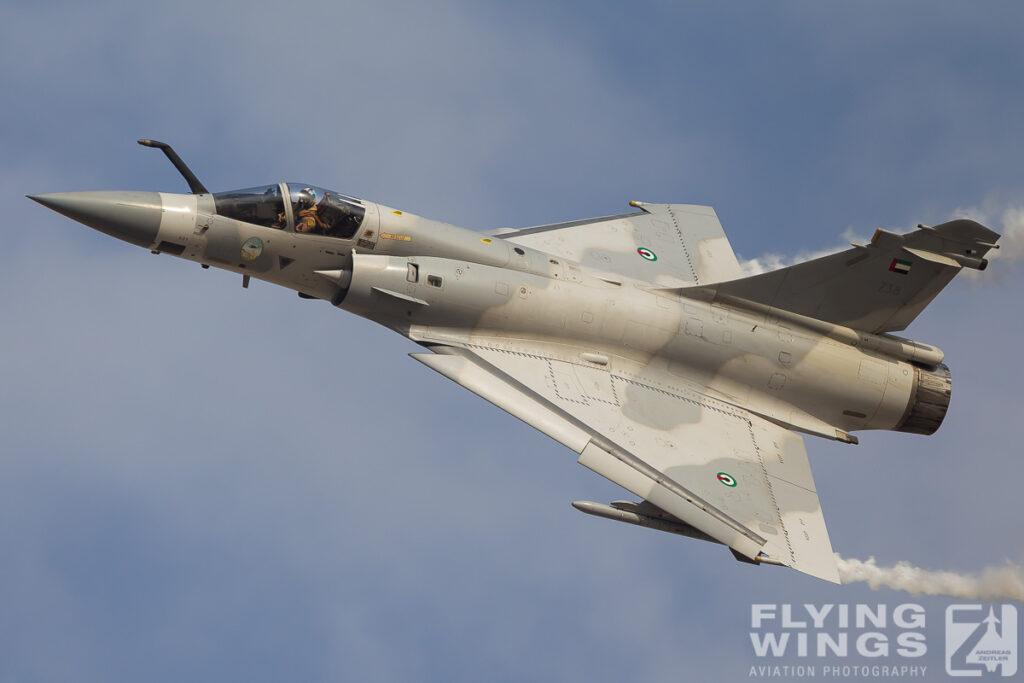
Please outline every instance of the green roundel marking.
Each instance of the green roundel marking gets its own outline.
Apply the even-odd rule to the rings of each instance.
[[[262,254],[264,247],[263,241],[257,237],[251,237],[244,242],[241,247],[241,258],[245,261],[250,262],[255,260]]]
[[[651,250],[645,247],[641,247],[637,249],[637,253],[644,259],[652,262],[658,259],[657,255]]]
[[[718,472],[717,475],[717,479],[723,484],[729,487],[735,487],[737,484],[737,480],[729,474],[725,472]]]

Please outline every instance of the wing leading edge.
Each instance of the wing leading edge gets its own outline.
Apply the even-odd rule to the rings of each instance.
[[[692,528],[724,544],[746,559],[781,564],[832,582],[839,582],[837,568],[801,437],[732,405],[647,377],[633,376],[560,359],[557,350],[511,349],[507,342],[500,345],[435,346],[434,353],[412,354],[414,358],[579,453],[580,463],[623,487]]]

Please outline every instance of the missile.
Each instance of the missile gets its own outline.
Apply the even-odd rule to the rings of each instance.
[[[628,501],[614,501],[610,506],[590,501],[572,501],[572,506],[578,510],[587,514],[698,539],[718,543],[718,541],[692,526],[684,523],[666,513],[650,503],[635,503]]]
[[[572,506],[578,510],[587,514],[658,530],[716,543],[721,543],[697,529],[680,521],[648,502],[636,503],[628,501],[613,501],[610,506],[590,501],[572,501]],[[754,565],[765,564],[787,566],[783,563],[760,552],[755,559],[750,559],[730,548],[730,550],[737,560]]]

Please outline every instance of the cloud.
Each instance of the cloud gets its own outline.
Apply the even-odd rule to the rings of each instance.
[[[990,250],[986,256],[994,268],[994,272],[987,269],[983,272],[964,268],[959,276],[977,284],[1002,282],[1008,270],[1024,258],[1024,205],[1006,202],[991,198],[977,206],[957,207],[951,211],[945,220],[969,218],[990,227],[1001,235],[997,243],[1000,248]],[[749,276],[771,271],[818,258],[847,249],[851,243],[866,244],[871,240],[849,226],[841,235],[842,242],[834,247],[811,251],[800,251],[792,255],[771,252],[749,259],[738,258],[745,275]],[[908,226],[900,232],[913,231],[917,226]]]
[[[1002,201],[992,196],[976,206],[958,207],[952,212],[952,216],[970,218],[990,227],[1002,235],[998,241],[999,249],[990,251],[986,257],[1000,271],[1009,266],[1014,265],[1024,258],[1024,205]]]

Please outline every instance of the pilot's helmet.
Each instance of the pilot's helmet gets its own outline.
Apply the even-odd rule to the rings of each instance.
[[[316,191],[308,187],[299,191],[297,201],[300,208],[308,208],[314,206],[316,202]]]

